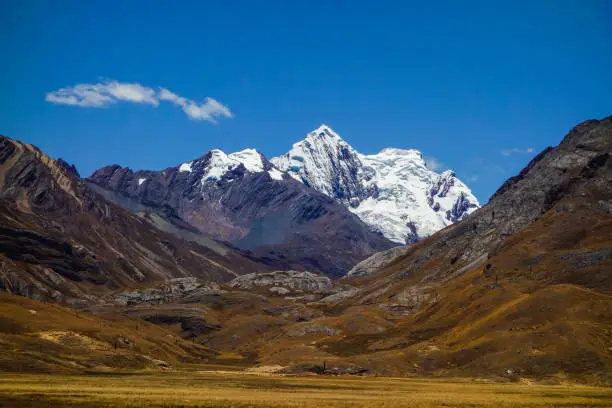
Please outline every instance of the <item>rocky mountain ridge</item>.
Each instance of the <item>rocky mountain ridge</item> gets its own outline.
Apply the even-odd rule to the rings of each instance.
[[[0,136],[0,289],[20,295],[42,300],[51,300],[61,303],[96,303],[105,292],[136,284],[189,276],[220,282],[228,281],[241,274],[269,270],[265,264],[232,247],[203,236],[171,216],[162,220],[142,205],[133,212],[107,200],[89,187],[79,176],[74,168],[59,160],[54,160],[33,146]]]
[[[171,212],[201,233],[251,252],[279,270],[298,269],[322,273],[334,277],[342,276],[356,263],[374,252],[392,247],[393,243],[369,228],[343,205],[330,197],[306,186],[275,167],[255,150],[249,149],[236,153],[226,154],[219,150],[212,150],[199,158],[162,171],[134,171],[118,166],[107,166],[95,172],[86,181],[115,194],[114,198],[121,202],[126,198],[138,204]]]

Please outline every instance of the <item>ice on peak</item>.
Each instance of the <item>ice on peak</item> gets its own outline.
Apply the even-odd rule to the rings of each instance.
[[[293,147],[299,146],[303,146],[310,147],[311,145],[320,146],[341,146],[350,147],[347,142],[343,140],[341,136],[329,127],[325,125],[321,125],[321,126],[305,135],[304,139],[294,144]]]
[[[324,146],[334,146],[341,145],[350,147],[340,136],[327,125],[323,124],[316,129],[306,134],[303,139],[293,144],[291,150],[285,155],[289,155],[293,151],[307,150],[315,148],[318,146],[322,146],[318,148],[324,148]],[[277,159],[275,157],[271,160]]]
[[[225,174],[242,164],[248,172],[259,172],[263,171],[263,162],[259,153],[253,149],[245,149],[238,152],[227,154],[219,149],[214,149],[210,151],[210,157],[204,171],[202,182],[218,180]]]
[[[448,179],[455,177],[456,177],[455,173],[453,170],[449,169],[447,170],[446,170],[439,175],[441,178]]]
[[[264,170],[264,166],[262,158],[259,152],[254,149],[248,148],[241,151],[232,153],[227,156],[229,158],[243,164],[248,171],[253,172],[260,172]]]
[[[381,232],[389,239],[399,243],[411,242],[432,234],[457,220],[453,211],[457,200],[464,200],[468,208],[460,216],[471,213],[480,205],[469,189],[455,177],[454,172],[448,170],[440,174],[428,169],[420,151],[415,149],[386,148],[375,154],[363,156],[326,125],[321,125],[299,142],[293,144],[292,149],[284,155],[271,159],[275,166],[307,185],[343,203],[373,229]]]
[[[388,147],[381,150],[378,154],[381,155],[405,156],[413,156],[417,158],[422,159],[422,153],[418,150],[414,149],[410,149],[392,148]]]
[[[191,172],[192,170],[192,163],[194,162],[188,162],[180,165],[179,170],[179,172]]]
[[[281,156],[271,159],[272,163],[281,170],[286,171],[294,178],[315,189],[332,197],[341,196],[348,200],[354,198],[354,192],[361,189],[361,183],[353,169],[361,167],[357,152],[336,133],[326,125],[322,125],[313,131],[307,134],[304,139],[294,144],[289,152]],[[345,182],[341,184],[333,181],[339,178]]]
[[[330,127],[324,124],[321,124],[318,128],[314,130],[307,135],[307,138],[311,136],[327,136],[336,139],[342,140],[342,138]]]
[[[202,178],[202,183],[221,179],[223,175],[241,165],[249,172],[254,173],[259,173],[265,171],[264,158],[256,149],[248,148],[240,151],[228,154],[219,149],[210,150],[210,158],[204,170]],[[276,180],[283,180],[282,172],[274,168],[270,170],[270,176]]]
[[[210,157],[204,171],[202,178],[202,183],[208,181],[212,181],[220,179],[225,173],[235,167],[236,163],[232,160],[230,160],[226,154],[222,151],[218,149],[210,150]]]
[[[270,176],[272,179],[282,181],[283,179],[283,172],[282,172],[275,168],[273,168],[268,171],[268,172]]]

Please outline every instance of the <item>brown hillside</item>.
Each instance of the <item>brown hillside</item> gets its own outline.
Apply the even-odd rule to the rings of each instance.
[[[215,352],[194,342],[187,341],[160,326],[145,322],[141,320],[117,316],[112,319],[103,319],[57,305],[37,301],[0,292],[0,370],[16,372],[60,372],[69,373],[89,371],[104,371],[126,369],[166,369],[179,365],[184,365],[196,362],[200,364],[215,357]]]

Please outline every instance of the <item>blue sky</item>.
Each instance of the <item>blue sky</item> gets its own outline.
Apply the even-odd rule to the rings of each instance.
[[[461,1],[439,2],[335,1],[223,2],[201,1],[0,1],[2,75],[0,79],[0,133],[35,144],[48,153],[76,164],[83,176],[104,165],[117,163],[136,169],[161,169],[194,158],[215,147],[229,152],[253,146],[269,157],[284,153],[307,132],[325,122],[362,153],[375,153],[385,147],[417,148],[442,166],[454,169],[484,203],[503,181],[517,172],[543,147],[557,144],[575,123],[612,114],[612,1]],[[46,100],[46,94],[78,84],[101,84],[96,88],[70,88]],[[173,92],[147,100],[146,91],[160,92],[160,87]],[[140,84],[143,89],[125,88],[120,84]]]

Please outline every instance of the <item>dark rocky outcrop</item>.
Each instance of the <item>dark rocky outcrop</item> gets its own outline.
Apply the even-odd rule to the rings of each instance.
[[[193,277],[187,278],[177,278],[169,280],[152,287],[136,289],[131,291],[122,292],[114,296],[111,300],[112,303],[123,306],[151,305],[155,305],[179,302],[188,303],[199,302],[208,297],[218,295],[224,293],[217,284],[213,282],[202,281]]]

